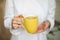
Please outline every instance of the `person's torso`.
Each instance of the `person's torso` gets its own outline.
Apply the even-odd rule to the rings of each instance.
[[[46,34],[42,33],[34,34],[30,34],[25,31],[22,32],[18,35],[12,35],[11,40],[47,40],[47,38]]]
[[[39,22],[41,22],[45,20],[46,20],[46,18],[48,14],[48,7],[49,3],[48,5],[48,0],[15,0],[13,1],[15,10],[15,16],[18,15],[22,14],[21,13],[25,16],[31,15],[35,15],[38,16],[39,20]],[[41,40],[45,40],[45,36],[47,36],[43,33],[39,34],[31,35],[26,32],[23,31],[19,36],[19,37],[16,38],[23,40],[39,40],[37,39]]]
[[[40,21],[38,22],[43,21],[44,18],[45,20],[48,14],[48,7],[49,3],[48,5],[48,0],[14,0],[14,5],[15,11],[15,15],[18,15],[23,14],[24,16],[33,15],[38,16],[39,20]]]

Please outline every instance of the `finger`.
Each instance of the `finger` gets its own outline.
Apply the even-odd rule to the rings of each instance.
[[[14,28],[16,26],[18,28],[19,28],[23,25],[13,24]]]
[[[13,21],[13,24],[18,24],[19,25],[23,23],[18,21],[17,21]]]
[[[21,25],[15,24],[13,24],[13,29],[21,28]]]
[[[37,31],[37,33],[42,33],[43,31],[44,30],[41,30]]]
[[[44,31],[45,29],[45,32],[48,28],[49,27],[45,27]]]
[[[15,18],[19,18],[21,16],[14,16]]]
[[[41,27],[41,29],[37,30],[37,33],[41,33],[45,31],[45,29],[44,31]]]
[[[24,16],[22,15],[19,15],[17,16],[14,17],[24,18]]]
[[[15,18],[15,21],[20,22],[23,24],[24,23],[22,19],[19,18]]]
[[[12,27],[14,28],[12,29],[15,29],[19,28],[19,25],[15,24],[14,23]]]
[[[40,33],[45,31],[49,28],[45,27],[43,27],[43,26],[39,28],[38,33]]]
[[[18,18],[14,18],[13,21],[15,20],[16,21],[22,21],[22,19]]]
[[[43,25],[43,29],[46,30],[48,28],[48,24],[44,23]]]
[[[38,33],[40,33],[46,31],[48,27],[48,24],[47,26],[45,22],[41,24],[40,24],[38,29],[37,32]]]
[[[42,33],[43,31],[44,30],[41,30],[37,31],[37,33]]]
[[[39,26],[44,30],[45,30],[46,26],[46,25],[47,24],[43,23]]]
[[[45,30],[49,28],[50,24],[50,22],[49,21],[45,21],[43,24]]]
[[[36,33],[41,32],[41,27],[38,27],[37,31],[38,32]]]
[[[42,25],[40,25],[37,30],[37,33],[40,33],[44,31],[44,29]]]

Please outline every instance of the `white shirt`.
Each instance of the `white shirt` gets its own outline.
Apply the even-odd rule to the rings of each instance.
[[[54,20],[55,8],[55,0],[6,0],[6,7],[4,19],[4,24],[6,28],[10,29],[11,34],[12,32],[12,36],[11,40],[48,40],[46,38],[46,34],[53,28],[54,24]],[[16,30],[12,29],[11,22],[12,22],[12,18],[14,18],[14,16],[17,16],[21,14],[21,12],[23,16],[24,14],[24,17],[30,15],[34,15],[38,16],[39,22],[39,24],[43,22],[44,21],[49,20],[51,24],[51,25],[50,29],[48,29],[44,32],[37,34],[33,34],[33,35],[26,32],[27,31],[21,28]]]

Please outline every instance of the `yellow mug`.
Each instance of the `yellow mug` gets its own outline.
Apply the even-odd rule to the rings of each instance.
[[[36,33],[38,26],[38,17],[36,16],[29,16],[25,18],[24,19],[24,26],[28,33],[32,34]]]
[[[21,26],[25,29],[26,29],[27,32],[31,34],[32,34],[36,33],[38,26],[38,17],[36,16],[30,16],[23,18],[24,24],[24,25]]]

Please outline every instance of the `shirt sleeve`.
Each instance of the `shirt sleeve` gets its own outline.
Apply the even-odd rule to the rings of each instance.
[[[54,23],[55,17],[54,19],[55,15],[55,12],[56,4],[55,0],[49,0],[49,8],[47,20],[49,20],[51,24],[50,26],[50,30],[54,27]]]
[[[5,10],[4,21],[5,28],[9,29],[12,35],[19,35],[22,31],[24,29],[20,28],[22,29],[12,29],[12,20],[14,17],[14,5],[12,0],[6,0]]]
[[[13,16],[14,18],[14,13],[12,0],[6,0],[5,11],[4,20],[4,24],[7,29],[11,29],[11,24]]]

